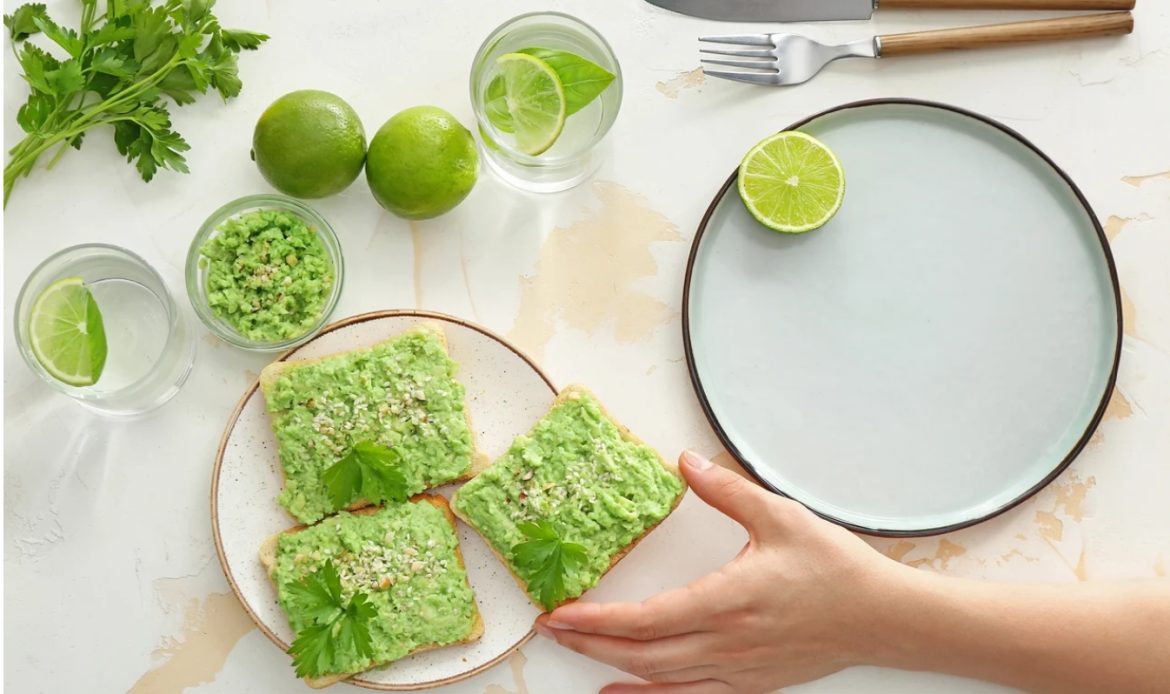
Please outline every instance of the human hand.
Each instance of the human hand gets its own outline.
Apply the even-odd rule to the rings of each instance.
[[[641,677],[655,684],[611,684],[602,694],[715,694],[763,692],[821,677],[852,665],[876,662],[876,650],[888,646],[888,635],[881,633],[882,614],[892,609],[888,598],[900,590],[910,570],[880,555],[849,531],[821,519],[796,502],[781,497],[688,451],[680,459],[680,467],[697,496],[741,524],[749,533],[749,541],[733,562],[683,588],[666,592],[639,603],[571,603],[537,619],[536,630],[568,648]]]

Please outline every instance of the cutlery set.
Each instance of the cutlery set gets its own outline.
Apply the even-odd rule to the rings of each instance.
[[[875,36],[833,46],[791,32],[700,36],[699,41],[721,46],[700,48],[705,75],[753,84],[783,86],[805,83],[832,61],[850,57],[881,58],[1028,43],[1056,41],[1127,34],[1133,32],[1133,0],[880,0],[881,9],[981,9],[1105,11],[1098,13],[1061,18]],[[876,0],[647,0],[653,4],[672,11],[696,17],[726,21],[796,22],[870,19],[879,6]],[[736,70],[711,69],[707,66],[731,67]]]

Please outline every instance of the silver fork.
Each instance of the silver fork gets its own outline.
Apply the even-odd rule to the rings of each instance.
[[[878,58],[1023,43],[1126,34],[1133,30],[1133,15],[1129,12],[1106,13],[1054,19],[879,36],[838,45],[825,44],[800,35],[788,33],[701,36],[699,41],[747,47],[735,50],[702,48],[700,54],[734,57],[741,59],[702,58],[704,74],[716,77],[760,85],[781,86],[801,84],[818,74],[825,65],[838,59],[852,57]],[[716,65],[740,68],[747,71],[710,70],[705,65]]]

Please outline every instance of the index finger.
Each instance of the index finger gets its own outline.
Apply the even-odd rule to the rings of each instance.
[[[578,602],[562,606],[553,611],[542,623],[554,629],[567,629],[585,633],[606,635],[644,641],[704,631],[703,611],[696,591],[692,587],[667,592],[637,603],[600,603]]]

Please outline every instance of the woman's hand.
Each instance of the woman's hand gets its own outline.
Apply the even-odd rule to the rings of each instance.
[[[894,608],[887,602],[912,571],[882,556],[850,532],[818,518],[800,504],[778,496],[688,451],[680,458],[680,467],[697,496],[738,522],[749,532],[749,542],[734,560],[717,571],[685,587],[633,604],[572,603],[538,619],[537,630],[564,646],[657,684],[616,684],[603,689],[604,694],[622,694],[649,691],[677,694],[711,694],[763,692],[815,679],[851,665],[874,662],[874,650],[889,645],[888,635],[879,633],[882,613]]]

